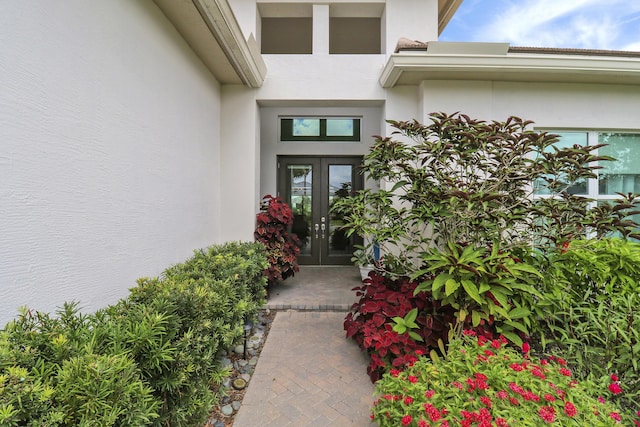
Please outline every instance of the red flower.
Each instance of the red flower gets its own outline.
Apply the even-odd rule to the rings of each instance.
[[[609,391],[615,395],[616,394],[622,393],[623,391],[619,384],[617,383],[613,383],[609,385]]]
[[[519,372],[523,370],[524,369],[522,365],[517,363],[512,363],[509,367],[515,371]]]
[[[616,412],[611,412],[609,415],[610,417],[616,421],[620,422],[621,420],[621,419],[620,415]]]
[[[617,382],[619,379],[617,375],[616,374],[612,374],[611,376],[611,380],[615,382]]]
[[[406,396],[403,401],[407,405],[411,405],[409,404],[413,403],[414,399],[410,396]]]
[[[428,427],[428,425],[426,421],[422,419],[418,421],[418,427]]]
[[[528,343],[524,342],[522,345],[522,350],[524,354],[525,354],[529,353],[530,349],[530,347]]]
[[[427,390],[425,393],[425,397],[427,398],[431,398],[435,393],[435,391],[433,390]]]
[[[577,410],[575,406],[570,402],[566,401],[568,402],[565,402],[564,409],[565,414],[570,417],[575,417],[573,416],[577,415]]]
[[[555,401],[557,399],[554,396],[548,393],[543,396],[546,401],[551,402]]]
[[[412,419],[411,415],[405,415],[402,419],[402,426],[407,426],[412,423]]]
[[[568,377],[572,375],[570,370],[566,368],[560,368],[558,372],[565,376],[569,376]]]
[[[408,381],[415,384],[416,383],[418,382],[418,378],[414,376],[409,375],[407,378]]]
[[[489,397],[485,396],[481,396],[483,397],[480,397],[480,401],[486,406],[491,409],[492,403]]]
[[[391,369],[390,371],[390,375],[394,377],[398,377],[398,376],[401,371],[396,369]]]
[[[548,406],[544,406],[539,409],[538,413],[541,418],[547,423],[553,423],[555,420],[555,411],[553,407]]]
[[[501,342],[498,340],[495,339],[491,341],[491,347],[493,347],[495,349],[500,349],[501,345]]]
[[[506,399],[508,398],[508,394],[505,390],[501,390],[496,393],[496,397],[498,397],[500,399]]]

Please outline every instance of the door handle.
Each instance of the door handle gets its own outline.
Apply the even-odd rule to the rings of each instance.
[[[315,238],[318,239],[318,236],[319,224],[316,223],[314,226],[315,234]]]
[[[321,225],[322,237],[323,240],[325,237],[325,232],[326,226],[323,222]]]

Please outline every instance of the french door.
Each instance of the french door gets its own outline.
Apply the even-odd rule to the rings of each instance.
[[[337,199],[350,195],[363,188],[363,176],[358,172],[363,157],[278,156],[278,193],[291,208],[294,215],[292,230],[299,238],[301,250],[298,260],[300,264],[323,265],[335,265],[350,264],[354,244],[360,243],[357,236],[346,237],[342,228],[343,222],[340,216],[329,212],[332,205]]]

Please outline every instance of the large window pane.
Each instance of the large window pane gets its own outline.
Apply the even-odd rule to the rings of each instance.
[[[320,119],[300,118],[294,118],[293,121],[293,136],[299,137],[302,136],[320,136]]]
[[[558,135],[559,141],[553,145],[558,149],[569,148],[575,145],[586,146],[588,145],[588,134],[585,132],[552,132]],[[587,195],[587,182],[585,178],[581,180],[577,181],[572,185],[566,188],[566,190],[569,194],[582,195]],[[551,193],[545,186],[545,180],[538,180],[534,183],[536,195],[550,195]],[[552,151],[554,147],[549,147],[546,151]],[[563,176],[557,177],[562,181]]]
[[[600,162],[603,167],[599,173],[599,193],[602,195],[613,195],[617,193],[640,193],[640,134],[610,133],[599,133],[599,143],[608,145],[599,149],[599,155],[614,157],[617,160],[609,162]]]

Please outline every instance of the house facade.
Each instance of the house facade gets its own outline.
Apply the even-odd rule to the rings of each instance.
[[[564,142],[611,143],[613,156],[626,158],[603,180],[588,183],[586,192],[602,199],[613,197],[617,190],[640,192],[640,173],[633,158],[640,153],[640,53],[514,47],[500,43],[443,43],[436,40],[462,0],[277,1],[239,0],[85,1],[0,2],[0,236],[0,323],[14,317],[20,305],[50,312],[65,301],[76,300],[88,312],[123,298],[138,277],[157,275],[167,266],[187,258],[193,249],[230,240],[251,240],[260,199],[265,194],[279,194],[290,203],[296,215],[294,227],[303,240],[302,262],[322,265],[348,262],[353,242],[339,233],[339,220],[328,213],[332,200],[352,190],[379,184],[362,181],[356,167],[376,136],[390,134],[385,119],[425,120],[431,111],[461,112],[478,119],[503,120],[512,115],[535,121],[535,128],[560,132]]]

